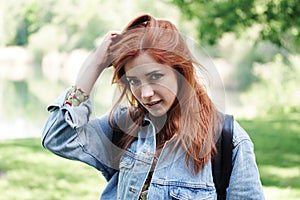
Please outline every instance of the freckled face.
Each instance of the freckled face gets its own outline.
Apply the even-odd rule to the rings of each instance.
[[[151,115],[158,117],[166,114],[172,105],[175,99],[178,90],[178,86],[177,77],[175,71],[171,67],[157,63],[153,58],[146,53],[144,53],[129,62],[124,66],[126,78],[130,86],[131,92],[139,102],[141,104],[148,110]]]

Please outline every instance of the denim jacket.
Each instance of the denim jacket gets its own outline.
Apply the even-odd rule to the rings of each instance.
[[[113,131],[108,122],[108,116],[107,114],[99,118],[89,120],[92,108],[90,100],[84,102],[78,107],[63,106],[67,90],[57,100],[47,108],[51,113],[44,127],[42,141],[43,146],[58,155],[69,159],[81,161],[101,171],[108,183],[100,198],[102,199],[115,200],[115,199],[128,200],[137,200],[153,163],[156,144],[155,137],[155,130],[153,124],[149,119],[145,118],[143,125],[138,132],[138,139],[134,141],[124,154],[120,154],[120,149],[111,143]],[[147,197],[149,200],[186,199],[217,199],[216,191],[213,180],[211,162],[207,163],[198,174],[193,173],[191,169],[186,163],[185,151],[179,147],[173,151],[171,142],[164,147],[159,157],[153,173]],[[262,187],[253,149],[253,144],[245,131],[244,131],[235,120],[234,124],[232,164],[233,168],[227,193],[227,199],[233,200],[250,199],[264,199]],[[114,120],[122,126],[125,122],[125,118],[126,108],[119,108],[114,116]]]

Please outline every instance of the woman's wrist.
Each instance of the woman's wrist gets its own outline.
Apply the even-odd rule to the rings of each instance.
[[[75,106],[79,106],[82,102],[86,101],[89,97],[90,96],[81,89],[76,86],[72,86],[68,93],[67,92],[66,98],[64,104],[64,105]]]
[[[77,75],[76,79],[75,84],[77,87],[82,89],[86,94],[90,94],[91,91],[95,83],[99,76],[105,68],[104,64],[105,64],[103,60],[98,58],[100,56],[97,56],[96,52],[94,52],[90,54],[83,64]]]

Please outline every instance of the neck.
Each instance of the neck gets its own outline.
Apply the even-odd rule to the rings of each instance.
[[[151,120],[155,127],[157,135],[162,129],[163,129],[167,121],[167,114],[160,116],[156,117],[158,116],[149,115],[150,120]]]

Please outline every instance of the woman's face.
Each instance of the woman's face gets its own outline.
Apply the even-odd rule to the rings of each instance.
[[[132,93],[139,102],[141,104],[148,110],[150,114],[156,117],[162,116],[167,113],[170,108],[175,100],[178,89],[178,85],[176,72],[171,67],[157,63],[153,58],[146,53],[143,53],[134,59],[128,62],[127,63],[124,68],[127,81],[128,81]]]

